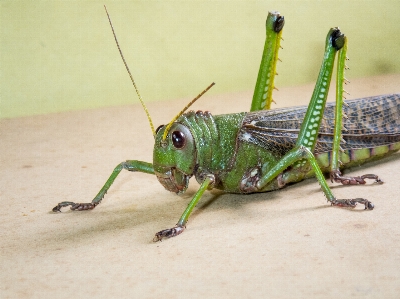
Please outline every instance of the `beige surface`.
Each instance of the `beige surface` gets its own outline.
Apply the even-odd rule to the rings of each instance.
[[[186,194],[179,196],[166,192],[153,176],[137,173],[122,172],[101,205],[92,211],[55,214],[49,212],[56,203],[63,200],[90,201],[105,181],[115,165],[126,159],[152,160],[152,137],[144,114],[137,105],[5,120],[1,120],[1,211],[1,255],[0,298],[188,298],[354,298],[398,298],[400,291],[400,263],[399,200],[400,156],[396,154],[390,158],[352,170],[351,174],[378,173],[386,184],[353,187],[335,186],[332,191],[339,197],[367,197],[376,204],[374,211],[351,210],[329,207],[314,178],[279,191],[245,196],[208,192],[200,202],[189,221],[187,230],[178,237],[158,243],[152,243],[154,232],[174,225],[198,186],[194,180]],[[249,93],[221,96],[206,96],[195,104],[194,109],[210,110],[215,114],[247,110],[250,104]],[[349,87],[352,97],[399,92],[400,74],[355,81]],[[307,103],[312,86],[282,89],[275,97],[279,107]],[[165,123],[189,100],[185,99],[166,104],[161,103],[148,105],[156,124]]]

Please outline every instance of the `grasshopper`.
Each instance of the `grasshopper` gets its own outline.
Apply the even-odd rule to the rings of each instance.
[[[266,22],[266,39],[263,54],[250,111],[224,115],[213,115],[209,112],[193,111],[185,112],[189,106],[210,88],[212,84],[189,104],[169,124],[160,126],[155,130],[119,46],[110,18],[106,9],[107,14],[114,37],[124,63],[140,100],[148,117],[155,140],[152,163],[135,160],[128,160],[119,164],[94,199],[89,203],[61,202],[52,210],[59,213],[62,207],[71,206],[70,210],[87,210],[95,208],[100,202],[122,169],[156,175],[159,182],[169,191],[179,194],[186,191],[191,177],[195,177],[200,186],[175,226],[156,233],[153,242],[181,234],[184,230],[190,214],[206,190],[216,188],[226,192],[244,194],[277,190],[315,175],[327,200],[334,206],[354,208],[359,203],[364,205],[366,210],[372,210],[375,206],[365,198],[339,199],[334,196],[325,179],[324,174],[329,174],[332,181],[346,185],[366,184],[366,179],[371,179],[378,183],[383,183],[377,175],[369,174],[354,177],[342,176],[341,169],[349,167],[380,158],[400,149],[400,94],[378,96],[343,102],[343,84],[348,83],[344,76],[347,47],[347,37],[337,28],[330,29],[326,38],[324,56],[316,84],[309,105],[305,106],[270,110],[282,31],[285,21],[284,17],[278,12],[269,12]],[[338,54],[336,89],[336,103],[326,103],[336,54]]]

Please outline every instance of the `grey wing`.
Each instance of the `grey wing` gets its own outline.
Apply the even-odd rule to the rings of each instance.
[[[344,129],[342,131],[342,136],[345,142],[341,142],[341,146],[344,150],[361,148],[369,148],[381,145],[391,144],[400,141],[400,94],[393,94],[346,101],[343,111],[348,117],[343,119]],[[307,106],[299,106],[272,110],[252,112],[247,114],[244,120],[239,134],[239,138],[244,141],[256,144],[266,149],[274,152],[278,154],[283,155],[295,146],[302,121],[307,110]],[[318,154],[332,150],[335,103],[327,103],[324,113],[324,117],[320,127],[316,146],[314,152]]]

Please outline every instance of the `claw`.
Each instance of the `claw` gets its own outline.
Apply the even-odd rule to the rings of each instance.
[[[154,242],[162,241],[163,238],[168,238],[176,236],[180,234],[184,231],[185,228],[186,227],[177,225],[178,226],[176,226],[172,228],[163,230],[155,234],[155,238],[154,236],[153,241]]]
[[[61,207],[59,207],[58,205],[52,209],[52,212],[58,213],[56,212],[61,212],[60,208],[61,209]]]
[[[378,184],[382,184],[384,183],[377,175],[371,174],[367,174],[360,177],[364,179],[366,178],[370,179],[374,179],[376,181],[374,182]]]

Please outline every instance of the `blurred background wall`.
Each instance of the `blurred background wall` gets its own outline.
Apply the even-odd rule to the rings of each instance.
[[[278,65],[277,87],[315,82],[322,58],[325,38],[330,27],[337,26],[348,36],[349,44],[350,70],[345,75],[350,78],[400,72],[400,1],[391,0],[369,1],[268,1],[66,1],[9,1],[1,0],[0,5],[1,23],[0,44],[0,117],[13,117],[133,103],[138,101],[113,39],[103,5],[106,4],[124,54],[143,97],[147,102],[183,98],[191,99],[213,81],[218,84],[209,92],[216,94],[254,89],[265,38],[265,20],[269,10],[279,10],[286,20],[280,57],[283,62]]]

